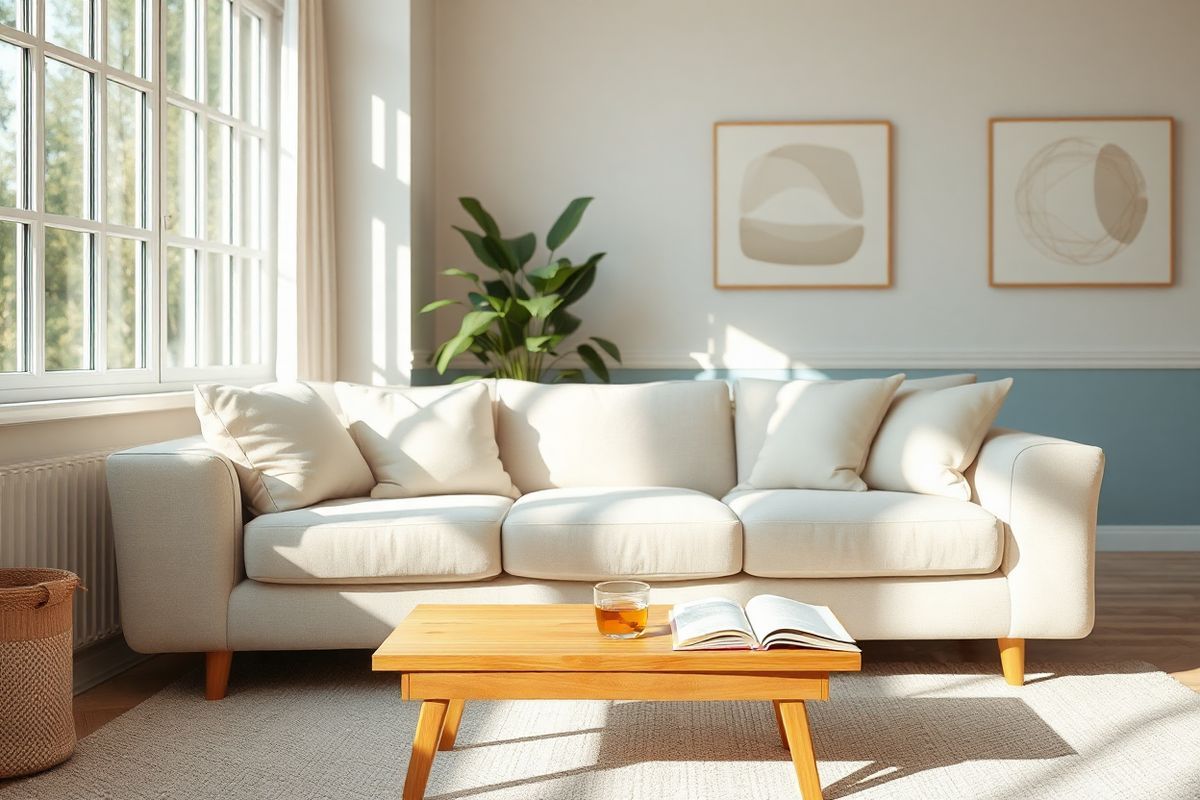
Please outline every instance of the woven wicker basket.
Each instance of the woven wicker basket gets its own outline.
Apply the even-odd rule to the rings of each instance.
[[[61,763],[72,755],[76,743],[72,709],[72,596],[79,584],[79,577],[61,569],[0,569],[0,778],[29,774]]]

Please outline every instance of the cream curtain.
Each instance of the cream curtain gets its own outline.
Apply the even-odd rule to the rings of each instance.
[[[289,0],[285,8],[281,97],[280,216],[277,335],[277,374],[280,380],[311,380],[328,381],[337,379],[337,291],[335,249],[333,179],[333,150],[324,20],[324,0]]]

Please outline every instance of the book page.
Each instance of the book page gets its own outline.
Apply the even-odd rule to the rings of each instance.
[[[763,643],[771,634],[781,631],[797,631],[837,642],[853,643],[855,641],[827,607],[812,605],[774,595],[760,595],[751,599],[746,605],[746,615],[758,640]]]
[[[754,638],[753,630],[742,607],[735,602],[722,598],[709,598],[677,604],[671,610],[670,618],[676,646],[687,646],[721,634],[739,633],[750,639]]]

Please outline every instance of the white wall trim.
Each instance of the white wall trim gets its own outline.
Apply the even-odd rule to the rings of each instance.
[[[136,665],[151,656],[135,652],[129,648],[123,636],[118,634],[74,653],[73,676],[73,693],[79,694]]]
[[[616,369],[691,370],[886,369],[1200,369],[1200,351],[1009,351],[991,350],[969,351],[860,351],[831,351],[779,356],[770,360],[730,361],[707,353],[625,352],[623,361]],[[461,357],[452,364],[454,368],[471,369],[480,366],[473,357]],[[426,352],[413,351],[414,368],[425,367]],[[580,366],[572,359],[563,359],[562,366]]]
[[[1097,551],[1132,551],[1155,552],[1182,551],[1200,551],[1200,525],[1102,525],[1097,527]]]
[[[30,401],[0,404],[0,426],[67,419],[116,415],[189,408],[195,404],[191,389],[184,391],[169,391],[156,393]]]

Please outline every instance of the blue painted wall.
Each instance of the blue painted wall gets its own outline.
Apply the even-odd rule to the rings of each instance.
[[[998,420],[999,425],[1098,445],[1106,451],[1107,463],[1100,505],[1100,523],[1111,525],[1173,525],[1200,524],[1200,370],[1082,369],[975,370],[982,382],[1012,375],[1016,381]],[[760,377],[781,379],[823,377],[838,378],[874,377],[891,374],[889,370],[751,370],[617,370],[613,382],[632,383],[655,380]],[[427,368],[415,372],[414,383],[427,384],[448,380]],[[911,377],[942,374],[947,371],[907,370]]]

